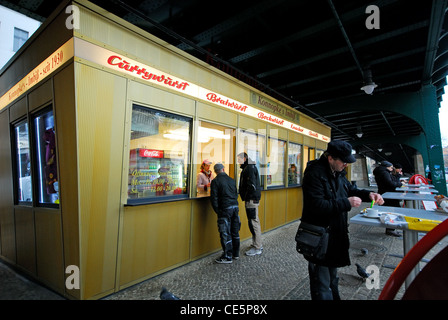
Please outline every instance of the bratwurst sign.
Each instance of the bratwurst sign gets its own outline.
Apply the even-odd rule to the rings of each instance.
[[[232,110],[251,117],[256,118],[271,124],[279,126],[325,142],[329,142],[330,138],[265,111],[243,103],[184,80],[112,51],[76,37],[70,40],[40,64],[37,68],[33,70],[0,98],[0,110],[21,96],[27,91],[40,82],[73,57],[92,62],[101,66],[128,76],[142,80],[154,85],[178,92],[209,103]]]

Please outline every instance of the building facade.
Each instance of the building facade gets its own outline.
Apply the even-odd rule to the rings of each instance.
[[[38,29],[41,24],[40,22],[26,16],[8,8],[1,6],[0,7],[0,70],[20,48],[34,32]]]

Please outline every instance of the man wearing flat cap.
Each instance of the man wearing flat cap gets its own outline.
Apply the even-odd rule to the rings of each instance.
[[[305,256],[309,263],[308,267],[310,282],[311,299],[316,300],[339,300],[337,268],[350,265],[349,250],[348,221],[348,212],[354,207],[359,207],[363,201],[368,202],[373,200],[380,205],[384,202],[380,194],[358,189],[347,180],[345,169],[349,163],[353,163],[357,160],[352,154],[352,146],[345,141],[333,140],[328,145],[327,149],[320,158],[309,162],[304,173],[302,189],[303,189],[303,209],[301,221],[314,225],[324,227],[329,227],[329,238],[327,251],[325,256],[321,261],[313,257]]]

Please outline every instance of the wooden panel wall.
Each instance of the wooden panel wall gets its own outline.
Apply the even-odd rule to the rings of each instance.
[[[167,269],[188,262],[190,258],[191,201],[180,201],[133,207],[125,207],[123,218],[120,267],[120,277],[119,282],[121,288],[143,280],[148,277]]]
[[[36,275],[36,264],[35,241],[35,236],[34,215],[33,208],[29,207],[16,207],[14,211],[15,211],[15,223],[16,245],[17,265],[24,269],[33,275]]]
[[[81,229],[80,242],[82,298],[88,298],[114,291],[115,283],[119,216],[121,205],[120,197],[122,184],[121,178],[124,144],[123,140],[126,98],[126,79],[82,64],[76,64],[75,68],[77,112],[77,132],[78,154],[80,228]]]
[[[79,197],[78,190],[78,156],[76,132],[75,86],[74,77],[74,63],[73,62],[54,76],[54,92],[55,118],[57,125],[58,164],[59,168],[60,204],[62,227],[64,259],[63,263],[64,269],[71,265],[80,266],[79,239],[79,220],[78,216],[79,206],[78,201]],[[75,289],[65,291],[66,294],[76,299],[80,299],[80,291]]]
[[[16,260],[15,229],[13,203],[13,184],[11,172],[12,164],[9,117],[9,109],[0,112],[0,255],[5,259],[14,264]]]
[[[38,279],[47,285],[53,288],[60,293],[63,294],[65,289],[65,271],[63,261],[62,225],[60,212],[58,210],[54,210],[43,208],[35,208],[35,226],[36,248],[36,272]]]

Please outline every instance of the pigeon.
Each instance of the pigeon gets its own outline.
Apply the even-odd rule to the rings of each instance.
[[[160,294],[160,299],[163,300],[179,300],[181,299],[177,297],[166,289],[165,287],[162,287],[162,290]]]
[[[367,279],[370,275],[366,272],[366,270],[361,267],[357,262],[356,264],[358,276],[359,274],[363,279]]]
[[[368,249],[366,248],[361,248],[361,254],[364,256],[368,254]]]

